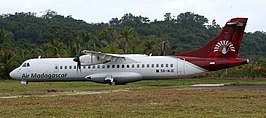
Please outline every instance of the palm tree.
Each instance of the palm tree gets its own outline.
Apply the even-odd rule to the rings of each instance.
[[[36,57],[41,55],[41,53],[42,53],[40,49],[34,45],[28,44],[29,45],[24,45],[27,47],[22,46],[24,47],[19,47],[15,49],[14,58],[15,56],[15,61],[19,63],[20,64],[24,61],[31,58],[35,57],[36,59]]]
[[[10,71],[19,65],[19,63],[15,61],[15,58],[11,50],[9,49],[0,49],[0,77],[3,78],[9,78],[9,75],[8,75]]]
[[[117,35],[118,35],[116,31],[113,27],[106,27],[102,29],[97,32],[97,36],[101,42],[103,46],[107,46],[109,44],[113,42],[116,42],[117,40]]]
[[[126,54],[128,51],[128,45],[129,41],[135,34],[134,30],[133,29],[133,28],[126,26],[121,33],[121,34],[125,40],[125,50],[124,48],[125,52]]]
[[[148,36],[147,36],[145,40],[144,40],[142,44],[143,48],[143,53],[150,54],[152,53],[152,55],[161,55],[161,46],[162,38],[160,38],[154,35],[150,35]]]
[[[67,57],[68,55],[66,49],[67,51],[67,47],[65,43],[64,45],[64,43],[59,41],[58,39],[53,39],[55,40],[51,40],[53,41],[45,44],[44,45],[44,52],[46,57],[58,57],[56,58],[60,57],[58,58],[63,57]]]
[[[114,43],[110,43],[112,44],[109,44],[105,47],[101,49],[101,52],[105,52],[112,53],[120,54],[123,53],[123,50],[118,48],[118,46]]]
[[[169,51],[170,48],[168,39],[166,38],[164,38],[162,42],[162,55],[165,56],[166,56],[168,51]]]

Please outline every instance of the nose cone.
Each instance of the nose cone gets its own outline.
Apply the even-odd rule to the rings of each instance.
[[[18,76],[17,69],[14,70],[9,73],[9,76],[14,79],[19,79]]]
[[[12,79],[13,78],[15,77],[14,70],[10,72],[9,75]]]

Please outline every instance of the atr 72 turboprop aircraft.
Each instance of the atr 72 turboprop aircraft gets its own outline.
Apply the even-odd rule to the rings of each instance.
[[[110,54],[91,51],[84,50],[82,56],[79,55],[74,58],[39,58],[26,60],[22,65],[11,72],[10,77],[21,81],[22,84],[28,84],[28,82],[55,81],[91,81],[101,83],[107,83],[112,85],[119,84],[124,84],[136,81],[154,79],[172,79],[195,75],[236,66],[248,63],[249,59],[243,59],[237,58],[238,53],[244,32],[245,27],[247,22],[247,18],[234,18],[227,22],[218,36],[205,46],[198,50],[181,54],[178,54],[170,56],[150,56],[138,54]]]

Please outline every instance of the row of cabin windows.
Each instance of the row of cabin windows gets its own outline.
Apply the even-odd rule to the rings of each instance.
[[[86,67],[88,67],[88,69],[103,68],[103,69],[106,68],[131,68],[129,67],[133,68],[137,67],[135,68],[141,68],[139,67],[145,68],[145,64],[134,64],[130,65],[128,64],[126,65],[93,65],[89,66],[83,66],[84,69],[86,69]],[[156,68],[160,67],[164,68],[162,67],[173,67],[173,64],[146,64],[146,68],[151,68],[149,67],[153,68],[156,67]],[[72,69],[72,66],[60,66],[60,69]],[[73,69],[77,69],[77,67],[75,66],[73,66]],[[58,69],[57,65],[55,68]]]

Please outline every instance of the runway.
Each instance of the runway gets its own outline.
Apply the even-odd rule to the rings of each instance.
[[[54,91],[46,93],[48,94],[42,95],[23,95],[5,96],[1,96],[0,99],[4,99],[19,98],[39,97],[50,97],[65,96],[82,95],[100,94],[112,93],[123,92],[133,92],[129,89],[119,89],[117,90],[107,90],[101,91],[83,91],[75,92],[77,91],[65,92],[60,92]],[[223,84],[197,84],[195,85],[191,85],[191,87],[185,88],[180,88],[176,90],[266,90],[266,86],[226,86]]]
[[[266,90],[266,86],[192,86],[193,89],[205,89],[220,90]]]

